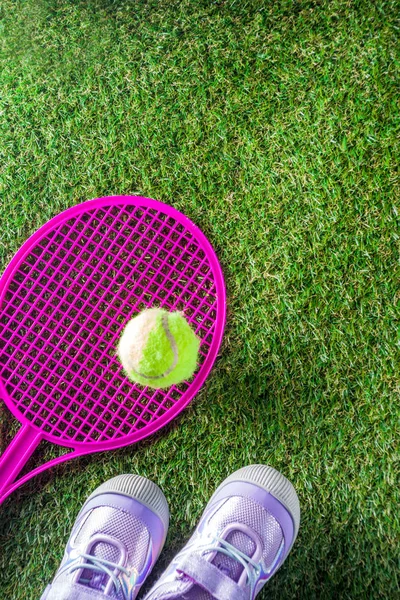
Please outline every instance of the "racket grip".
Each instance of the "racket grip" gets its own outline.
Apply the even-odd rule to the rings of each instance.
[[[38,445],[42,438],[42,434],[28,424],[24,424],[20,429],[14,438],[0,458],[0,497],[2,497],[9,485],[13,483],[20,472]]]

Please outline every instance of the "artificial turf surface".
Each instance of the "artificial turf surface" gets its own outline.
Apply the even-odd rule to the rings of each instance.
[[[399,3],[394,1],[268,2],[150,1],[1,1],[0,10],[0,252],[1,270],[28,235],[58,212],[88,198],[114,194],[141,194],[170,203],[193,219],[211,239],[223,266],[228,291],[228,322],[220,356],[206,385],[177,421],[139,445],[65,464],[29,483],[1,508],[0,600],[35,600],[54,574],[76,514],[87,495],[105,479],[126,471],[148,476],[163,488],[171,507],[171,529],[157,575],[189,535],[213,490],[231,471],[248,463],[267,463],[281,470],[296,486],[303,511],[299,538],[287,563],[258,597],[267,599],[394,598],[400,595],[397,576],[399,527],[395,445],[399,416],[396,354],[397,226],[399,135]],[[1,412],[2,448],[16,429],[6,410]]]

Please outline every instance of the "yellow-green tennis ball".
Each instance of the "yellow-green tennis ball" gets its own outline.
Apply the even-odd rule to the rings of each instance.
[[[128,323],[119,342],[118,349],[118,354],[127,376],[134,382],[157,389],[170,387],[188,379],[193,375],[197,365],[200,341],[181,312],[171,312],[161,309],[155,308],[143,311]]]

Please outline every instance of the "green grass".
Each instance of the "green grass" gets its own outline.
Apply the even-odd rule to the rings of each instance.
[[[193,219],[211,239],[223,266],[228,290],[228,323],[220,357],[206,385],[176,423],[139,445],[69,463],[29,483],[1,508],[0,596],[2,600],[36,600],[58,566],[71,525],[85,497],[105,479],[122,472],[136,472],[150,477],[162,487],[171,506],[171,529],[157,575],[189,535],[214,487],[235,468],[254,462],[268,463],[283,471],[296,485],[302,508],[301,532],[289,560],[260,596],[266,599],[355,599],[400,597],[396,572],[399,529],[395,439],[398,433],[399,366],[396,355],[396,313],[399,176],[399,3],[395,1],[205,1],[143,0],[19,1],[3,0],[0,9],[0,258],[1,269],[29,234],[58,212],[86,199],[109,194],[143,194],[172,204]],[[13,420],[2,410],[2,446],[9,440]]]

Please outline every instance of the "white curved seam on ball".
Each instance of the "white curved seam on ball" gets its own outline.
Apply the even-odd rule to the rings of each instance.
[[[131,367],[131,370],[137,375],[145,379],[152,380],[156,380],[167,376],[174,370],[177,365],[179,356],[178,355],[178,348],[175,339],[172,334],[169,327],[168,321],[169,315],[164,313],[162,316],[162,325],[168,340],[170,342],[171,348],[173,352],[174,357],[172,365],[162,374],[154,376],[147,375],[143,374]]]

